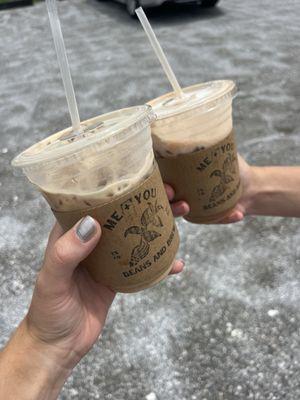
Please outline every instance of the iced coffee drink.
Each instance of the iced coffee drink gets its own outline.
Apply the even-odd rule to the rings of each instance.
[[[75,224],[78,220],[86,215],[90,215],[99,221],[102,227],[102,237],[96,248],[83,263],[95,280],[100,281],[114,290],[122,292],[131,292],[144,289],[158,282],[169,273],[178,248],[178,235],[157,165],[154,159],[150,129],[150,124],[155,116],[149,106],[140,106],[117,111],[97,117],[82,123],[80,131],[75,133],[70,128],[55,134],[36,144],[15,158],[13,164],[22,168],[32,183],[36,185],[48,202],[61,226],[66,230]]]
[[[208,223],[218,221],[228,214],[235,206],[241,194],[241,188],[237,158],[237,153],[234,135],[232,117],[232,101],[235,90],[235,84],[231,81],[214,81],[185,88],[182,97],[175,97],[174,93],[167,94],[149,102],[157,117],[152,124],[152,131],[153,143],[156,157],[164,182],[169,183],[175,190],[176,195],[175,200],[184,200],[188,202],[191,209],[189,214],[185,217],[188,221],[196,223]]]

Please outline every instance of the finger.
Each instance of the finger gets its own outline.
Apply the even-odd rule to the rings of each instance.
[[[217,223],[223,224],[236,223],[242,221],[244,218],[244,214],[240,211],[236,210],[231,213],[231,214],[220,221]]]
[[[185,264],[184,260],[180,259],[181,260],[175,260],[173,263],[172,269],[171,270],[169,274],[171,274],[169,275],[177,274],[183,271]]]
[[[188,204],[184,201],[179,201],[170,205],[174,216],[177,217],[181,217],[186,215],[190,212],[190,208]]]
[[[172,201],[174,199],[175,193],[173,189],[170,185],[166,184],[164,184],[167,195],[169,201]]]
[[[59,236],[60,231],[59,227],[55,227],[47,248],[44,263],[43,270],[50,273],[50,276],[61,279],[70,279],[74,271],[80,262],[84,260],[91,252],[95,247],[99,240],[101,233],[101,229],[99,223],[91,217],[87,216],[81,220],[72,228],[67,232],[61,236]]]

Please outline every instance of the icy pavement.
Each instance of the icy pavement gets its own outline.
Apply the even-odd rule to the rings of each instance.
[[[187,269],[181,276],[173,277],[157,287],[135,295],[119,295],[111,311],[102,339],[76,369],[63,390],[61,399],[150,400],[282,400],[300,400],[300,273],[299,220],[277,218],[248,218],[245,222],[231,226],[194,226],[178,220],[182,241],[180,255],[187,260]],[[234,78],[239,85],[239,96],[235,101],[235,124],[240,152],[251,162],[261,164],[299,164],[300,128],[300,47],[299,0],[291,0],[221,0],[218,9],[203,11],[196,7],[170,6],[148,13],[151,21],[183,85],[220,78]],[[2,345],[26,311],[34,281],[53,219],[43,200],[20,174],[13,172],[9,162],[13,156],[30,144],[69,124],[66,105],[48,25],[44,2],[30,8],[0,12],[0,194],[0,341]],[[116,3],[72,0],[58,3],[82,119],[114,109],[144,102],[168,90],[168,85],[138,23],[128,18],[123,6]]]

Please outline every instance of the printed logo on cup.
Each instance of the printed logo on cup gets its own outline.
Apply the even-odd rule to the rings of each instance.
[[[240,187],[240,183],[237,158],[235,146],[234,142],[229,141],[229,142],[220,144],[211,151],[209,156],[202,157],[199,161],[196,169],[201,172],[204,172],[210,181],[210,185],[204,186],[203,184],[204,178],[200,177],[196,188],[199,198],[203,197],[203,205],[202,203],[203,210],[213,209],[230,200],[238,191]]]
[[[142,215],[141,220],[140,226],[135,225],[127,228],[124,234],[125,237],[130,234],[131,235],[136,235],[141,239],[138,245],[134,247],[131,253],[131,258],[129,264],[130,266],[134,266],[138,264],[140,260],[146,257],[149,253],[150,247],[150,243],[159,237],[161,237],[161,233],[156,231],[164,226],[161,219],[159,215],[158,216],[159,211],[163,209],[162,205],[157,204],[157,200],[154,205],[152,203],[148,203],[148,206]],[[151,224],[158,229],[156,230],[151,230]]]
[[[184,217],[189,221],[198,223],[211,221],[220,218],[233,208],[237,202],[241,194],[241,184],[240,180],[236,148],[233,131],[224,140],[213,146],[207,149],[198,150],[192,153],[184,154],[168,158],[158,158],[158,164],[165,182],[170,184],[175,190],[176,195],[175,200],[185,200],[189,203],[191,210],[188,216]]]

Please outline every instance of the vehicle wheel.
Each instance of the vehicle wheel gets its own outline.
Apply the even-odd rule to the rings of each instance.
[[[139,7],[139,3],[138,0],[126,0],[126,7],[127,11],[131,17],[136,18],[135,9]]]
[[[220,1],[218,0],[202,0],[201,2],[201,6],[204,7],[213,7]]]

